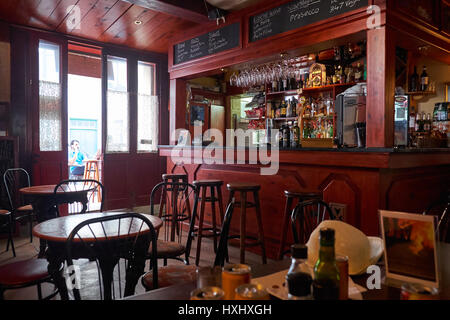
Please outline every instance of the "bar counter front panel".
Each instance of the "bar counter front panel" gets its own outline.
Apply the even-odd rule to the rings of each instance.
[[[261,184],[260,197],[267,254],[269,258],[276,258],[281,231],[286,199],[284,195],[285,190],[312,192],[317,191],[323,192],[325,202],[345,206],[344,221],[360,229],[368,236],[379,236],[378,210],[381,209],[420,213],[432,202],[438,200],[442,193],[450,185],[450,149],[426,150],[361,149],[339,150],[315,150],[311,149],[290,151],[279,150],[279,169],[277,175],[265,176],[260,174],[261,165],[245,164],[214,164],[194,163],[193,159],[186,158],[184,162],[174,163],[171,158],[173,146],[160,146],[160,155],[167,157],[167,173],[187,173],[190,181],[205,179],[218,179],[224,181],[223,191],[224,203],[228,201],[229,194],[226,188],[226,183],[238,181],[247,182],[255,182]],[[252,209],[248,209],[247,218],[247,231],[249,235],[257,236],[256,220]],[[231,227],[233,235],[239,233],[239,210],[235,211]],[[257,152],[256,149],[246,149],[247,164],[250,152]],[[210,221],[210,210],[207,206],[205,220]],[[223,151],[223,159],[226,159],[226,148],[216,150]],[[248,248],[253,251],[258,252],[258,248]],[[236,150],[232,155],[236,160]]]

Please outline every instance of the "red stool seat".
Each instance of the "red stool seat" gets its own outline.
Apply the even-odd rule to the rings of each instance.
[[[31,212],[33,211],[33,207],[30,205],[24,205],[26,206],[22,206],[16,209],[16,211],[25,212],[23,211]]]
[[[160,267],[158,271],[158,288],[168,287],[174,285],[182,283],[192,282],[196,280],[196,266],[192,265],[171,265],[169,266]],[[144,275],[142,279],[142,283],[146,289],[153,290],[153,270]]]
[[[49,277],[48,271],[47,270],[48,264],[47,260],[41,259],[30,259],[5,265],[0,267],[0,284],[4,286],[19,286],[28,284]]]
[[[0,215],[8,215],[11,213],[7,210],[0,210]]]
[[[172,242],[168,241],[158,240],[157,243],[157,258],[160,259],[166,258],[175,257],[182,255],[185,251],[185,246],[177,242]],[[152,246],[151,244],[148,253],[150,257],[152,253]]]

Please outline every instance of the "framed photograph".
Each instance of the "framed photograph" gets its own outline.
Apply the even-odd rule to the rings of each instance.
[[[417,283],[428,286],[439,288],[439,268],[437,252],[436,217],[417,214],[413,214],[380,210],[379,213],[382,236],[385,247],[384,254],[386,270],[386,278],[397,281],[413,283]]]
[[[205,106],[193,105],[191,107],[191,115],[190,124],[194,126],[198,125],[200,123],[202,126],[205,121]]]
[[[178,143],[177,144],[181,146],[184,146],[188,144],[189,135],[189,131],[187,130],[181,130],[179,133],[178,139]]]

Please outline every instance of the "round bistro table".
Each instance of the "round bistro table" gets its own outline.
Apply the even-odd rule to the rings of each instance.
[[[81,223],[87,220],[104,217],[122,214],[126,212],[103,212],[95,213],[79,214],[61,217],[45,221],[37,225],[33,229],[33,234],[41,239],[46,241],[48,247],[45,255],[49,263],[48,268],[49,273],[53,278],[63,300],[69,300],[68,292],[65,280],[61,272],[61,266],[67,258],[66,249],[66,242],[73,229]],[[91,229],[87,228],[82,228],[78,233],[79,237],[75,237],[73,241],[73,253],[74,259],[91,258],[90,251],[85,244],[95,246],[96,243],[104,241],[120,241],[129,238],[133,238],[140,232],[145,232],[149,230],[145,224],[141,229],[141,220],[128,218],[120,220],[115,220],[103,222],[103,227],[99,223],[91,225]],[[140,276],[144,273],[145,259],[130,268],[134,271],[131,275],[127,275],[125,289],[125,297],[134,294],[135,287]],[[113,271],[117,261],[111,261],[110,257],[102,257],[100,255],[99,264],[104,276],[104,281],[111,282]],[[159,230],[163,223],[161,219],[156,216],[141,214],[151,222],[155,230]],[[112,299],[111,285],[104,285],[104,295],[105,299]],[[119,226],[121,231],[117,237]],[[98,254],[101,255],[101,250],[97,250]]]
[[[88,196],[89,191],[90,193],[94,189],[90,186],[77,190],[61,189],[65,187],[62,185],[55,195],[54,190],[57,185],[40,185],[38,186],[26,187],[19,190],[26,200],[26,201],[32,205],[34,213],[36,214],[37,220],[40,223],[47,220],[55,218],[58,216],[56,205],[68,203],[78,202],[82,204],[82,209],[80,213],[85,213],[87,209],[87,205],[89,201]],[[46,246],[45,240],[40,239],[40,246],[39,257],[42,258],[44,254]]]

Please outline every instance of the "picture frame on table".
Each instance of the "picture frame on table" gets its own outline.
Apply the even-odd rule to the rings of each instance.
[[[189,137],[190,134],[188,130],[180,130],[179,133],[177,145],[181,146],[185,146],[188,145],[188,141]]]
[[[437,222],[437,217],[430,215],[413,214],[409,213],[379,210],[381,232],[385,249],[384,256],[386,271],[386,278],[388,282],[401,283],[415,283],[434,288],[439,288],[440,278],[439,274],[438,247],[439,244],[436,230]]]

